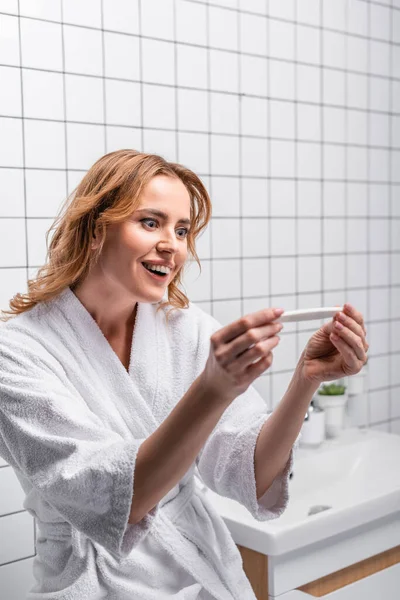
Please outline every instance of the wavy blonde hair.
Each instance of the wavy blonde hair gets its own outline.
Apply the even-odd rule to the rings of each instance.
[[[66,198],[56,219],[46,234],[46,246],[48,250],[45,264],[39,268],[36,278],[28,280],[28,290],[27,294],[17,293],[9,302],[10,310],[0,311],[10,317],[0,316],[0,321],[7,321],[12,317],[31,309],[38,303],[50,301],[68,286],[72,288],[82,281],[99,258],[105,241],[107,226],[112,223],[119,223],[127,219],[140,204],[139,197],[144,188],[154,176],[161,175],[180,178],[190,195],[190,211],[191,227],[187,236],[188,248],[188,257],[194,257],[201,271],[201,266],[195,248],[195,239],[206,227],[211,217],[211,202],[207,191],[199,177],[189,169],[179,164],[167,161],[159,155],[142,153],[132,149],[124,149],[109,153],[97,160],[85,175],[75,190]],[[182,268],[168,286],[168,302],[161,302],[157,310],[171,304],[172,310],[188,308],[189,300],[178,287],[181,282]],[[92,249],[92,242],[99,232],[100,242],[98,248]],[[56,229],[49,246],[47,240],[52,229]]]

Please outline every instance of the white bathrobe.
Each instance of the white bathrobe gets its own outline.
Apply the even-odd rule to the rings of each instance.
[[[223,520],[194,480],[195,473],[214,492],[241,502],[258,521],[276,518],[285,510],[288,500],[288,478],[292,467],[295,442],[285,470],[257,502],[254,472],[254,450],[258,434],[268,416],[266,403],[252,386],[234,401],[223,414],[194,462],[180,482],[137,524],[128,524],[134,485],[135,462],[139,446],[158,428],[204,368],[210,350],[210,336],[223,325],[191,302],[188,309],[172,312],[167,328],[164,308],[156,314],[158,303],[138,303],[128,374],[95,321],[68,286],[58,297],[0,325],[0,456],[12,466],[25,492],[24,508],[36,519],[38,531],[33,569],[36,582],[26,598],[30,600],[160,600],[173,598],[177,600],[254,600],[255,596],[244,572],[240,553]]]

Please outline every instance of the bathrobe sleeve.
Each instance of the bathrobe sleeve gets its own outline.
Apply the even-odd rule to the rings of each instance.
[[[134,472],[137,452],[144,439],[125,440],[118,434],[106,427],[69,382],[63,369],[50,353],[44,352],[39,343],[36,353],[31,342],[27,344],[13,332],[12,336],[0,335],[0,454],[3,459],[22,473],[45,501],[67,522],[88,537],[119,557],[126,557],[131,550],[147,533],[158,510],[158,504],[137,524],[128,524],[134,485]]]
[[[202,480],[214,492],[237,501],[247,508],[254,518],[261,521],[277,518],[283,513],[287,506],[289,498],[289,476],[292,470],[295,450],[298,446],[300,435],[295,440],[285,467],[262,496],[257,501],[254,461],[254,455],[257,439],[263,425],[272,413],[268,413],[267,404],[252,384],[248,389],[234,400],[225,411],[196,458],[196,464]],[[204,368],[210,350],[210,336],[223,326],[213,317],[205,313],[201,321],[198,355]]]

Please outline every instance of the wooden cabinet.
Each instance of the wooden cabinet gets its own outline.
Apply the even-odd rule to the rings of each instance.
[[[372,557],[354,564],[297,588],[280,596],[280,600],[306,600],[314,598],[320,598],[340,600],[377,598],[374,588],[380,589],[379,600],[389,600],[400,597],[400,545]],[[258,600],[270,600],[274,597],[268,595],[268,557],[245,547],[238,545],[243,561],[243,567]],[[360,582],[359,586],[355,582]]]

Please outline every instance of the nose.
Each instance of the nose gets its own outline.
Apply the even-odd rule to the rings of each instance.
[[[179,241],[176,237],[176,233],[174,229],[165,228],[160,235],[160,239],[158,243],[158,249],[165,251],[169,251],[175,254],[178,250],[179,245]]]

